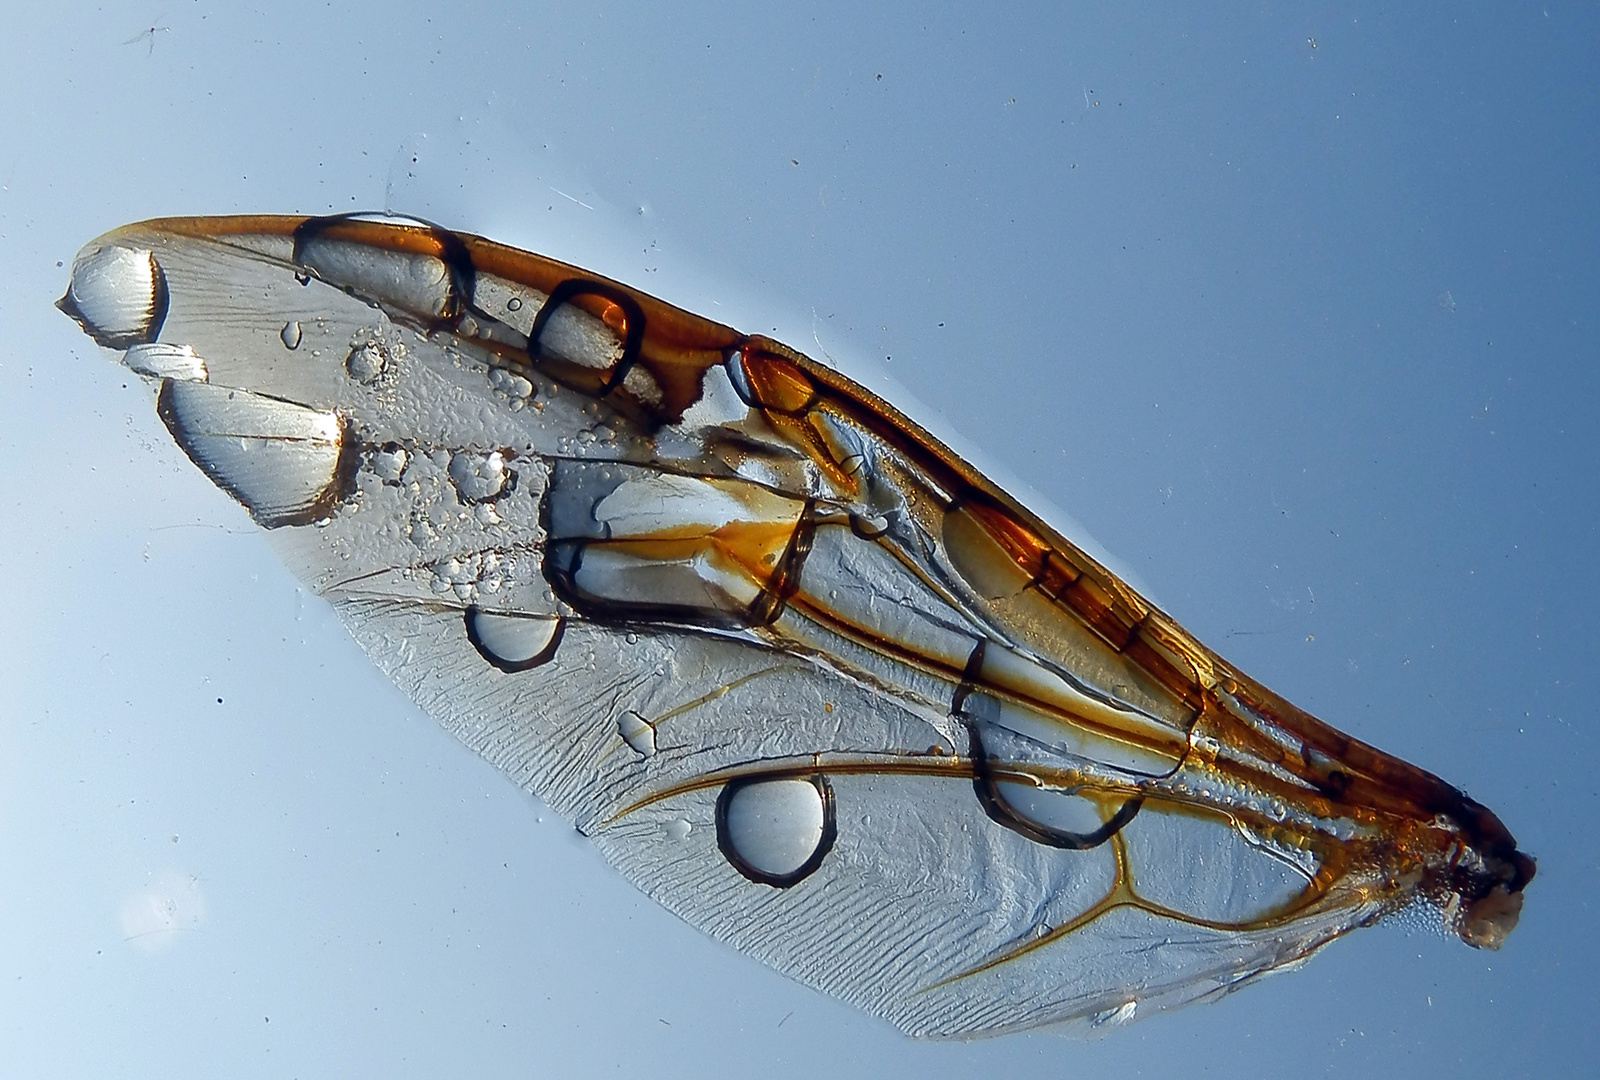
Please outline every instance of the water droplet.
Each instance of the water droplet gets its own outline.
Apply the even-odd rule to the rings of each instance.
[[[337,415],[277,399],[200,382],[169,380],[163,383],[156,409],[177,442],[210,479],[244,504],[263,527],[305,524],[326,517],[342,495],[347,477],[340,474],[344,435]]]
[[[531,397],[534,391],[533,384],[527,378],[502,368],[497,367],[489,369],[488,380],[492,389],[511,398],[514,405]]]
[[[662,827],[664,833],[669,839],[680,842],[687,839],[692,831],[692,824],[685,819],[679,818],[666,821]]]
[[[547,662],[554,657],[564,631],[564,621],[556,617],[490,612],[471,607],[466,614],[466,629],[468,638],[485,660],[502,671],[511,673],[528,670]]]
[[[285,323],[280,332],[280,338],[285,347],[291,350],[297,349],[302,339],[302,331],[301,324],[296,319]]]
[[[618,719],[618,733],[630,747],[641,756],[647,758],[654,756],[656,752],[656,729],[654,725],[639,714],[630,710],[622,713]]]
[[[485,454],[460,450],[451,456],[448,468],[449,476],[462,502],[471,504],[495,498],[506,490],[513,475],[506,465],[504,456],[498,451]]]
[[[409,455],[404,448],[395,443],[388,443],[372,454],[372,471],[384,482],[390,484],[398,484],[408,461]]]
[[[302,266],[315,272],[318,278],[365,300],[430,320],[441,318],[450,310],[454,296],[452,276],[443,260],[432,254],[408,252],[321,234],[311,236],[298,245],[295,258]]]
[[[850,519],[852,528],[857,535],[867,539],[877,538],[887,532],[889,525],[887,517],[875,514],[852,514]]]
[[[523,305],[523,301],[518,297],[511,297],[507,302],[507,308],[511,311],[517,311],[521,309]]]
[[[354,346],[346,359],[345,366],[350,377],[364,384],[370,384],[378,380],[384,372],[388,358],[384,349],[378,342],[370,341]]]
[[[170,378],[206,382],[208,374],[204,360],[197,356],[191,346],[180,346],[157,342],[133,345],[124,353],[123,362],[136,373],[154,378]]]
[[[777,887],[790,887],[816,871],[835,840],[835,828],[832,792],[824,777],[770,780],[734,781],[725,786],[718,799],[716,813],[719,847],[732,866],[749,880]]]
[[[57,304],[60,309],[75,320],[103,347],[120,349],[155,340],[166,314],[168,298],[165,276],[150,250],[111,246],[80,256],[75,262],[68,291]]]
[[[1092,1027],[1113,1026],[1120,1026],[1129,1022],[1134,1018],[1137,1008],[1137,1001],[1128,1001],[1115,1008],[1104,1010],[1094,1015],[1091,1019]]]

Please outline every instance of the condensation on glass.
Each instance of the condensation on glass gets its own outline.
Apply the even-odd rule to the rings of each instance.
[[[1442,780],[1332,729],[1237,670],[883,399],[774,340],[738,333],[615,282],[540,256],[411,220],[259,217],[160,219],[98,238],[77,258],[62,308],[156,388],[156,408],[185,454],[262,525],[295,572],[332,603],[376,664],[458,737],[574,822],[641,889],[696,926],[798,979],[924,1036],[962,1037],[1051,1024],[1109,1025],[1229,990],[1395,911],[1427,904],[1469,945],[1497,948],[1515,924],[1534,866],[1494,814]]]

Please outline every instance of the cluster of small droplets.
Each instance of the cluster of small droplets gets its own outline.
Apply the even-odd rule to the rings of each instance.
[[[526,407],[535,396],[535,388],[532,382],[525,377],[501,367],[491,367],[488,374],[488,383],[494,393],[506,400],[508,407],[513,411],[518,411]]]
[[[517,577],[515,561],[503,558],[500,553],[492,551],[445,558],[433,564],[430,586],[436,594],[453,593],[460,601],[472,601],[483,595],[494,595],[509,585],[514,584]]]

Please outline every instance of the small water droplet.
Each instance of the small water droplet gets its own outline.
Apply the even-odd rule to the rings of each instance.
[[[860,536],[870,539],[878,537],[887,532],[890,525],[886,516],[874,514],[851,514],[852,529]]]
[[[629,710],[622,713],[618,719],[618,733],[631,748],[642,757],[648,758],[654,756],[657,750],[655,725],[637,713]]]
[[[372,467],[375,474],[384,482],[390,484],[398,484],[408,461],[408,452],[396,443],[388,443],[373,454]]]
[[[157,342],[138,344],[129,348],[124,355],[123,362],[132,370],[139,374],[154,378],[173,378],[207,382],[208,374],[204,360],[197,355],[192,347]]]
[[[364,384],[372,384],[384,373],[388,357],[380,343],[370,341],[353,347],[347,358],[345,366],[350,377]]]
[[[523,305],[523,301],[518,297],[511,297],[507,302],[507,308],[511,311],[517,311],[521,309]]]
[[[296,319],[285,323],[280,332],[280,338],[285,347],[291,350],[297,349],[302,339],[302,331],[301,324]]]
[[[524,402],[533,395],[534,389],[533,384],[526,378],[505,369],[496,367],[489,371],[488,380],[492,389],[511,397],[513,408]]]
[[[664,833],[669,839],[680,842],[687,839],[692,831],[692,824],[685,819],[679,818],[666,821],[662,827]]]

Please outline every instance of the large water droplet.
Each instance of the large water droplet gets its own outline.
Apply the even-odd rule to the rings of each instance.
[[[1105,816],[1096,802],[1070,792],[1037,787],[1030,783],[998,781],[994,785],[1001,797],[1012,810],[1026,819],[1056,831],[1086,835],[1093,833],[1105,824]]]
[[[304,266],[315,271],[318,278],[365,300],[431,319],[442,318],[455,307],[451,276],[445,263],[434,255],[387,249],[356,241],[338,239],[325,234],[307,237],[297,247],[296,258]]]
[[[824,777],[729,782],[718,798],[716,814],[719,847],[734,868],[751,881],[786,889],[815,872],[832,846],[836,835],[832,791]]]
[[[149,250],[111,246],[80,256],[75,262],[69,289],[57,306],[77,322],[103,347],[122,349],[154,340],[167,311],[168,295],[164,273]]]
[[[296,319],[285,323],[280,332],[280,338],[285,347],[291,350],[297,349],[302,339],[302,326]]]
[[[166,380],[162,385],[156,409],[181,447],[212,480],[246,506],[261,525],[271,527],[308,523],[328,515],[345,490],[343,432],[338,416],[279,399],[195,381]]]
[[[528,670],[547,662],[554,657],[564,631],[564,621],[557,617],[487,612],[474,607],[466,612],[466,629],[468,638],[484,659],[501,671],[512,673]]]

